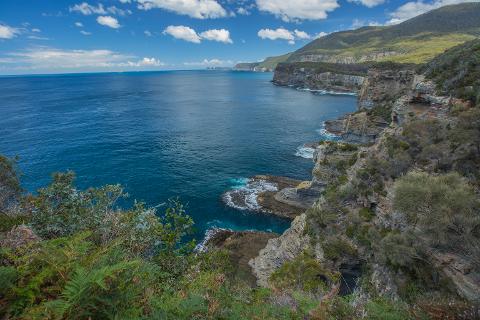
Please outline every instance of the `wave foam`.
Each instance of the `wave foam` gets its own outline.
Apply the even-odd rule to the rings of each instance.
[[[322,123],[322,128],[316,130],[317,133],[321,135],[324,140],[331,141],[339,140],[341,138],[340,136],[330,132],[326,130],[325,126],[325,122]]]
[[[307,159],[313,159],[315,151],[315,149],[311,147],[306,147],[305,145],[301,145],[303,146],[298,147],[296,151],[295,156],[301,157]]]
[[[232,190],[225,192],[223,196],[223,201],[229,206],[236,209],[243,210],[248,210],[257,211],[261,209],[261,206],[257,203],[258,194],[269,191],[274,192],[279,190],[277,184],[261,179],[247,179],[247,183],[245,185],[239,186],[234,185]]]
[[[310,92],[317,95],[342,95],[353,96],[357,96],[357,93],[353,92],[348,92],[334,91],[319,89],[299,88],[295,88],[299,91],[303,91]]]
[[[205,235],[202,241],[203,242],[198,243],[194,249],[195,252],[202,253],[207,252],[208,248],[207,247],[208,242],[218,233],[222,231],[226,231],[230,229],[227,229],[216,227],[215,227],[208,229],[205,233]]]

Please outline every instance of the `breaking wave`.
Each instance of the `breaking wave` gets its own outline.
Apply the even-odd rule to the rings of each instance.
[[[237,181],[244,181],[246,184],[237,184],[232,186],[232,190],[225,192],[222,198],[226,205],[236,209],[243,210],[248,210],[257,211],[261,209],[260,205],[258,204],[257,199],[259,194],[268,191],[278,191],[278,187],[277,184],[261,179],[248,179],[243,178]]]

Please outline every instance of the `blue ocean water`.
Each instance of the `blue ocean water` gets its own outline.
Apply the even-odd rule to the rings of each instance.
[[[82,188],[112,183],[122,183],[132,198],[144,201],[150,205],[158,205],[177,195],[188,207],[188,212],[195,220],[199,238],[209,228],[215,226],[243,230],[251,229],[281,232],[290,225],[288,221],[257,213],[232,209],[222,202],[221,195],[226,190],[244,184],[245,178],[259,174],[273,174],[309,180],[313,166],[312,161],[295,155],[297,148],[304,143],[319,140],[323,121],[354,110],[356,98],[351,96],[321,95],[271,85],[272,74],[222,71],[176,71],[172,72],[92,74],[8,77],[0,78],[0,153],[9,156],[19,156],[23,187],[32,192],[50,182],[50,174],[55,171],[74,170],[77,175],[77,185]]]

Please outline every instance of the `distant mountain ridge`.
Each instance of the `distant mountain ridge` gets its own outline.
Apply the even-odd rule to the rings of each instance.
[[[472,2],[445,6],[420,15],[396,25],[386,26],[364,27],[354,30],[336,32],[317,39],[296,51],[282,56],[268,58],[263,62],[242,65],[253,69],[274,69],[278,63],[287,62],[291,63],[298,62],[358,63],[369,61],[389,61],[401,63],[425,63],[448,49],[480,37],[480,2]]]
[[[287,53],[287,54],[279,56],[267,57],[264,61],[260,62],[246,63],[238,63],[234,68],[235,70],[242,71],[252,71],[267,72],[271,72],[275,70],[276,66],[280,63],[287,61],[291,54],[292,53]]]
[[[354,63],[369,61],[391,61],[405,63],[424,63],[449,48],[474,39],[480,35],[480,3],[464,3],[462,4],[445,6],[423,14],[396,25],[379,27],[365,27],[354,30],[337,32],[315,40],[293,53],[286,62],[302,62],[306,61],[313,62]]]

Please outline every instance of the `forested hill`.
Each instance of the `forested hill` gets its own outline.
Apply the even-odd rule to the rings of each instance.
[[[339,63],[351,63],[375,60],[376,61],[388,61],[416,63],[426,62],[449,48],[473,39],[480,35],[480,3],[465,3],[461,4],[446,6],[426,13],[396,25],[381,27],[365,27],[354,30],[337,32],[315,40],[295,52],[288,58],[287,62],[311,61],[315,62],[319,61]]]

